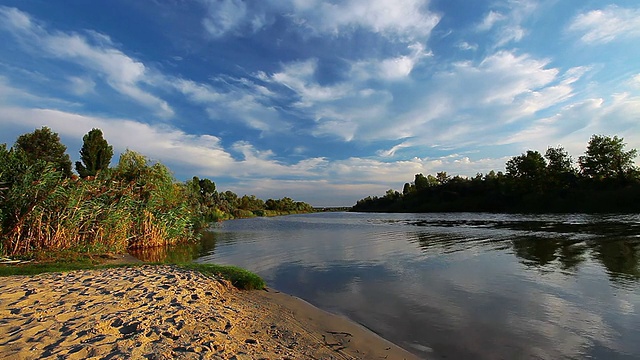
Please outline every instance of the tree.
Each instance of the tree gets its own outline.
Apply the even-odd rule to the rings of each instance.
[[[573,160],[566,150],[562,147],[559,146],[555,148],[549,147],[545,153],[545,157],[548,161],[547,168],[546,168],[548,177],[546,182],[548,187],[556,190],[569,188],[575,181],[577,177],[577,171],[573,164]]]
[[[421,174],[416,174],[414,180],[415,188],[418,192],[429,187],[429,182],[427,178],[422,174],[420,173]]]
[[[81,159],[83,161],[77,161],[75,165],[77,171],[81,177],[95,176],[100,171],[108,168],[113,154],[113,149],[103,137],[102,130],[94,128],[83,137],[83,145],[80,151]]]
[[[407,195],[415,192],[415,186],[409,183],[405,183],[403,189],[403,195]]]
[[[543,156],[537,151],[528,150],[526,153],[511,158],[506,164],[507,175],[517,178],[530,179],[538,179],[544,175],[547,164]]]
[[[420,173],[415,175],[414,183],[416,192],[417,191],[421,191],[430,187],[435,186],[440,184],[437,178],[429,174],[425,177],[424,175]]]
[[[571,157],[563,147],[559,146],[555,148],[549,147],[545,153],[545,157],[548,161],[547,169],[548,173],[558,175],[570,173],[572,174],[576,172],[576,170],[573,165],[573,161]]]
[[[139,181],[149,170],[148,159],[144,155],[128,149],[121,154],[119,161],[115,169],[116,176],[129,182]]]
[[[401,198],[401,194],[399,192],[392,189],[390,189],[386,191],[385,197],[386,199],[391,200],[396,200],[400,198]]]
[[[579,163],[582,174],[588,177],[596,179],[602,179],[615,178],[622,179],[627,177],[632,174],[637,170],[633,161],[637,154],[637,150],[633,149],[626,151],[624,150],[625,144],[622,139],[616,136],[612,137],[600,135],[593,135],[588,144],[585,155],[579,157]]]
[[[436,177],[438,184],[443,185],[447,183],[450,179],[450,175],[449,177],[446,172],[438,172],[436,175]]]
[[[51,131],[51,129],[45,126],[40,129],[36,129],[33,133],[24,134],[18,137],[14,146],[17,151],[21,151],[25,154],[25,158],[29,165],[35,164],[39,160],[43,160],[54,165],[57,171],[63,172],[63,176],[70,177],[72,164],[69,156],[66,152],[66,146],[61,143],[59,135]]]

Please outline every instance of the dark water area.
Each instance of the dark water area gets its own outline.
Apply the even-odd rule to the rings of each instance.
[[[319,213],[315,214],[227,221],[212,228],[204,235],[201,245],[172,250],[169,255],[183,260],[194,258],[198,262],[237,265],[259,273],[271,287],[299,297],[323,309],[346,316],[425,359],[640,359],[640,215],[520,215],[463,213],[449,214],[395,214]]]

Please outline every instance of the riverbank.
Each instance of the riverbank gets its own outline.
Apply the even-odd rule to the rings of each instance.
[[[80,359],[92,358],[217,359],[301,359],[308,358],[331,359],[416,359],[411,354],[346,319],[322,311],[294,297],[273,291],[239,291],[223,280],[218,280],[196,271],[182,269],[175,266],[145,266],[77,271],[66,273],[49,273],[29,277],[15,276],[0,278],[0,356],[4,358],[23,359],[57,358]]]

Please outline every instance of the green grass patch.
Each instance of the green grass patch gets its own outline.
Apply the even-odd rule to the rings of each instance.
[[[181,268],[200,272],[207,275],[212,275],[219,276],[229,281],[237,288],[243,290],[257,290],[264,289],[266,285],[261,277],[240,267],[209,264],[165,262],[146,263],[142,262],[138,263],[123,263],[111,264],[105,263],[105,257],[96,254],[80,253],[69,251],[62,251],[56,252],[39,253],[28,259],[24,258],[21,259],[30,261],[17,264],[0,264],[0,276],[25,275],[35,275],[43,273],[60,272],[66,272],[78,270],[103,269],[108,268],[126,267],[148,265],[175,265]]]
[[[251,272],[241,268],[233,266],[227,266],[211,264],[188,263],[177,265],[183,268],[198,271],[204,274],[221,276],[223,278],[230,281],[236,288],[244,290],[259,290],[264,289],[266,285],[263,279]]]
[[[0,276],[25,275],[35,275],[44,273],[61,272],[66,272],[80,270],[111,268],[138,265],[142,265],[142,263],[138,264],[104,264],[94,258],[87,256],[82,256],[70,261],[66,260],[44,261],[35,261],[16,264],[0,264]]]

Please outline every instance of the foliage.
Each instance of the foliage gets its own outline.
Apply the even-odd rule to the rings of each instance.
[[[148,165],[146,158],[132,152],[123,153],[122,161],[112,174],[105,174],[92,180],[74,180],[65,178],[48,163],[39,161],[32,165],[21,163],[21,153],[12,151],[1,151],[0,156],[0,182],[6,185],[2,193],[2,219],[1,233],[3,254],[14,255],[43,250],[56,250],[73,249],[90,252],[114,251],[121,252],[128,248],[154,246],[185,241],[193,238],[192,215],[180,187],[175,185],[167,168],[160,164]],[[139,166],[134,169],[131,164]]]
[[[548,160],[547,171],[550,174],[556,175],[571,174],[575,174],[576,170],[573,164],[572,157],[568,153],[563,147],[560,146],[555,148],[551,147],[548,148],[545,154],[545,158]]]
[[[580,157],[582,173],[578,173],[569,155],[563,147],[548,148],[544,157],[537,151],[531,150],[509,159],[505,165],[507,173],[491,171],[485,175],[479,174],[471,178],[457,176],[451,177],[442,172],[432,175],[417,174],[413,183],[405,183],[402,193],[389,189],[383,197],[369,196],[357,202],[351,211],[411,212],[474,211],[505,212],[640,212],[640,176],[632,161],[636,155],[636,150],[625,151],[623,139],[615,137],[611,138],[594,135],[589,143],[585,156]]]
[[[313,208],[309,204],[302,202],[294,202],[290,197],[286,197],[279,199],[268,199],[265,204],[266,210],[272,210],[278,212],[284,213],[288,212],[292,213],[301,212],[312,212]]]
[[[76,170],[80,176],[80,177],[85,178],[89,176],[95,176],[98,171],[104,170],[109,168],[110,161],[113,156],[113,149],[103,137],[102,131],[99,129],[91,129],[83,138],[83,145],[80,151],[81,161],[75,162]]]
[[[521,155],[514,157],[507,161],[506,166],[507,175],[512,177],[533,180],[539,179],[540,177],[544,176],[547,164],[543,156],[537,151],[528,150],[527,152]]]
[[[39,161],[43,161],[51,163],[55,169],[59,171],[66,177],[71,177],[71,161],[68,154],[66,154],[66,146],[61,143],[58,134],[53,132],[47,127],[42,127],[41,129],[37,129],[33,132],[19,136],[14,146],[13,151],[22,151],[25,155],[24,159],[28,165],[33,165]]]
[[[219,194],[213,181],[196,177],[185,183],[177,183],[168,168],[160,163],[152,162],[141,154],[128,150],[121,154],[118,164],[113,169],[107,169],[113,149],[105,142],[99,129],[94,129],[85,136],[81,153],[84,164],[77,166],[83,178],[69,177],[59,164],[69,159],[57,135],[46,127],[19,137],[14,148],[8,149],[6,144],[0,144],[0,255],[22,255],[42,251],[54,251],[71,250],[90,253],[99,252],[120,252],[131,249],[163,246],[196,239],[195,232],[212,222],[238,217],[268,216],[285,213],[313,211],[310,205],[287,198],[271,201],[274,209],[268,209],[265,202],[252,195],[240,197],[229,190]]]
[[[596,179],[610,179],[615,178],[620,179],[624,179],[633,175],[637,170],[634,165],[633,160],[637,154],[637,150],[633,149],[628,151],[624,150],[625,144],[622,138],[597,135],[593,135],[589,141],[585,155],[579,157],[579,162],[582,173],[588,177]]]
[[[249,218],[257,216],[272,216],[285,214],[313,212],[312,206],[303,202],[297,202],[287,197],[280,199],[269,199],[265,202],[254,195],[244,195],[240,197],[236,194],[228,190],[224,192],[216,192],[216,187],[214,182],[208,179],[201,179],[194,177],[186,183],[191,206],[197,214],[196,218],[201,220],[197,223],[201,228],[211,222],[237,218]]]
[[[234,287],[244,290],[259,290],[264,289],[266,285],[262,278],[255,274],[244,269],[233,266],[226,266],[211,264],[206,264],[190,263],[188,264],[181,264],[180,266],[186,269],[195,270],[205,274],[222,277],[223,278],[230,281]]]

